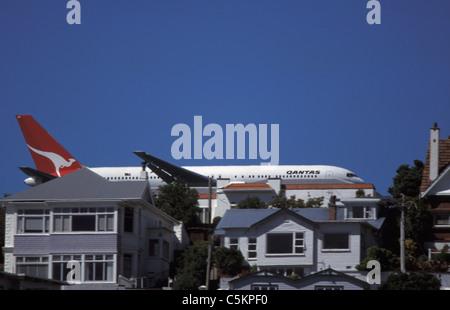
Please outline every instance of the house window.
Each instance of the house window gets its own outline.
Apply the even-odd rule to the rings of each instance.
[[[45,279],[49,277],[48,275],[49,265],[49,258],[46,256],[20,256],[16,258],[16,274],[24,274],[28,276],[41,278]]]
[[[266,235],[267,240],[267,244],[266,251],[267,254],[304,254],[304,232],[296,232],[294,233],[270,233]]]
[[[323,235],[323,249],[349,249],[349,234],[347,233],[328,233]]]
[[[268,284],[255,284],[251,285],[251,290],[278,290],[278,285]]]
[[[267,247],[266,249],[268,254],[283,254],[292,253],[293,251],[293,234],[291,233],[275,233],[271,234],[267,234]]]
[[[113,281],[113,266],[114,264],[113,255],[85,255],[85,281]]]
[[[114,231],[114,208],[55,208],[53,211],[53,224],[54,222],[53,231],[56,232],[70,232],[93,231]]]
[[[374,218],[373,214],[372,207],[366,206],[352,206],[348,208],[348,211],[347,218],[352,219],[370,219]]]
[[[38,210],[33,209],[31,210],[18,210],[17,217],[17,233],[48,233],[50,224],[50,214],[49,210]]]
[[[232,249],[238,250],[239,246],[238,248],[238,238],[230,238],[230,243],[229,248]]]
[[[343,286],[327,285],[317,285],[316,287],[315,285],[315,290],[343,290],[344,288]]]
[[[125,207],[124,222],[124,231],[127,232],[133,232],[133,231],[134,211],[132,207]]]
[[[295,241],[294,247],[295,249],[295,253],[299,254],[304,253],[304,233],[302,232],[299,232],[295,233]]]
[[[450,226],[450,214],[448,213],[435,213],[434,216],[434,226],[437,227],[443,227]]]
[[[165,260],[169,260],[170,256],[170,247],[169,242],[168,242],[164,240],[163,239],[162,254],[162,258],[167,259]]]
[[[256,259],[257,255],[256,248],[257,250],[257,238],[248,238],[248,248],[247,255],[248,259]]]
[[[124,277],[129,278],[131,278],[132,274],[132,261],[133,255],[131,254],[124,254],[123,257],[123,273]]]
[[[72,260],[76,261],[81,262],[81,255],[53,255],[52,260],[53,264],[52,265],[52,279],[60,281],[67,281],[67,277],[72,268],[67,268],[67,263]]]
[[[160,255],[160,249],[159,251],[160,246],[159,239],[150,239],[149,242],[149,256],[155,257],[159,257]]]
[[[95,215],[73,215],[72,218],[72,231],[95,231]]]

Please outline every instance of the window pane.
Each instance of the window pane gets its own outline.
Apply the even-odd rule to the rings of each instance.
[[[325,234],[324,237],[324,244],[323,248],[326,249],[348,249],[349,247],[349,235],[347,234]]]
[[[89,216],[81,215],[73,215],[72,218],[72,231],[95,231],[95,216],[93,215],[87,215]]]
[[[149,242],[149,256],[159,256],[159,240],[157,239],[150,239]]]
[[[124,231],[127,232],[133,232],[133,208],[129,207],[127,207],[125,208],[124,221]]]
[[[42,232],[43,230],[43,218],[25,218],[25,232]]]
[[[114,229],[114,215],[107,215],[107,231],[113,231]]]
[[[292,253],[293,237],[292,233],[283,234],[285,233],[281,234],[267,234],[267,253],[273,253],[271,254],[280,253],[280,254],[287,253]]]
[[[98,231],[105,231],[106,225],[106,221],[105,216],[101,215],[100,215],[98,217]]]
[[[54,216],[54,230],[55,232],[59,232],[62,231],[62,216]]]
[[[358,206],[360,207],[353,207],[352,210],[353,211],[352,214],[352,218],[364,218],[364,207]]]

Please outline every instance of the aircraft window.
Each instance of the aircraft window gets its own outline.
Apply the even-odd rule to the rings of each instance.
[[[347,173],[347,177],[357,177],[357,175],[352,173]]]

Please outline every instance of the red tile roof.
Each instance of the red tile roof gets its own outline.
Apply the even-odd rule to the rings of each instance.
[[[226,190],[247,190],[245,189],[252,190],[260,189],[265,190],[272,190],[272,187],[269,185],[265,183],[232,183],[234,184],[230,184],[223,188]]]
[[[439,139],[439,161],[438,168],[440,174],[450,163],[450,136],[446,139]],[[428,144],[426,159],[423,172],[421,185],[420,187],[420,191],[423,192],[427,189],[431,182],[429,178],[430,166],[430,145]]]
[[[209,198],[209,194],[198,194],[198,198],[201,199],[207,199]],[[216,194],[212,194],[211,197],[212,199],[216,199],[217,197],[217,195]]]
[[[362,184],[287,184],[285,185],[287,190],[290,189],[343,189],[375,189],[374,185],[372,184],[364,183]]]

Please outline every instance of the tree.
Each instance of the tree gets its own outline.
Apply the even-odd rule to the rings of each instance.
[[[206,276],[208,249],[208,241],[200,241],[196,242],[182,253],[181,258],[176,269],[176,275],[173,287],[176,290],[196,290],[201,285],[205,284]],[[221,274],[236,275],[242,271],[242,264],[244,260],[242,253],[238,250],[220,247],[214,248],[212,256],[212,266],[216,266],[221,272]]]
[[[382,283],[379,289],[382,290],[439,290],[441,286],[441,281],[433,275],[420,270],[419,272],[405,273],[391,273],[386,281]]]
[[[297,199],[295,195],[291,196],[289,197],[291,198],[286,198],[283,191],[280,191],[277,195],[273,197],[274,199],[268,204],[272,206],[272,207],[281,209],[284,208],[308,208],[321,207],[323,203],[325,197],[309,198],[305,204],[304,200],[299,198]]]
[[[208,241],[200,241],[195,243],[183,252],[179,266],[176,271],[176,276],[174,284],[172,289],[179,290],[197,290],[199,286],[205,283],[206,275],[207,262],[208,250]]]
[[[406,164],[402,165],[396,170],[397,174],[393,179],[393,186],[389,187],[388,191],[395,199],[399,200],[402,194],[409,197],[418,197],[420,191],[420,187],[424,165],[422,161],[418,160],[414,160],[414,167],[410,167],[410,165]]]
[[[399,263],[399,258],[389,250],[384,248],[381,248],[377,246],[372,246],[367,251],[367,256],[360,264],[356,266],[356,269],[363,271],[366,270],[367,263],[371,260],[377,260],[380,264],[381,270],[385,271],[398,269]]]
[[[164,185],[159,187],[159,193],[155,201],[156,207],[157,207],[169,215],[178,220],[183,222],[186,228],[195,227],[201,225],[200,215],[201,211],[198,202],[198,194],[197,190],[189,188],[186,184],[176,183]]]
[[[214,265],[219,269],[221,274],[225,274],[227,275],[234,276],[241,272],[243,268],[242,265],[244,258],[242,254],[239,250],[222,247],[214,249],[213,258]]]
[[[248,197],[241,201],[237,204],[237,209],[263,209],[267,208],[267,204],[260,199],[259,197],[255,196],[248,196]]]

